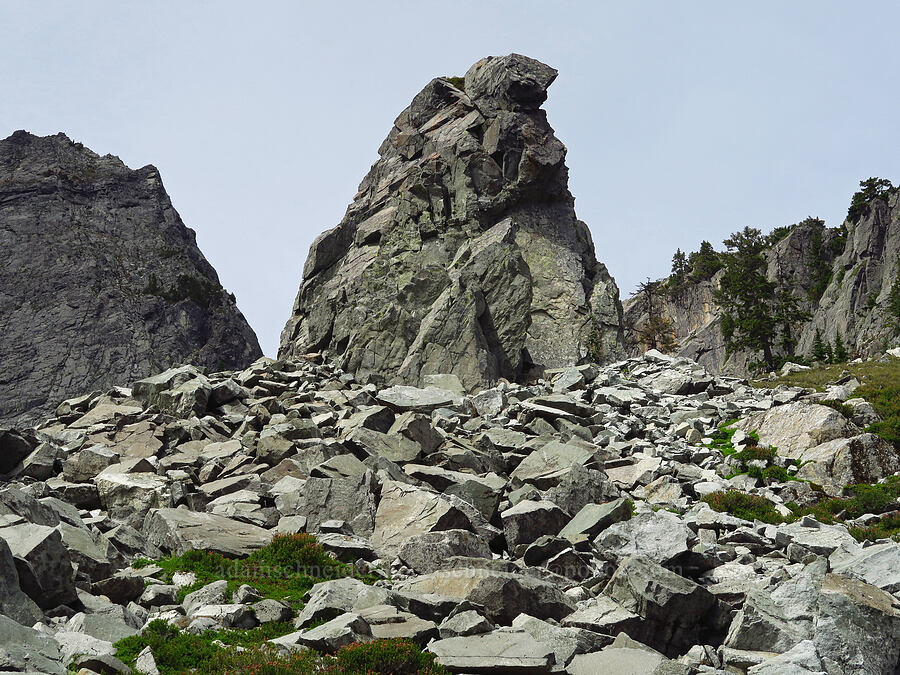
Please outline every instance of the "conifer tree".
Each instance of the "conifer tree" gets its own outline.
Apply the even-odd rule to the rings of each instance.
[[[828,355],[825,342],[821,334],[821,332],[817,327],[812,347],[812,359],[815,361],[824,362],[828,362]]]
[[[833,361],[835,363],[845,363],[848,359],[848,353],[844,344],[842,336],[839,330],[836,335],[832,351]]]
[[[735,233],[724,242],[728,250],[724,256],[725,270],[715,297],[723,311],[720,326],[728,353],[741,348],[762,351],[764,365],[770,370],[774,370],[776,365],[773,350],[780,326],[797,322],[806,318],[795,302],[780,302],[777,284],[766,277],[767,265],[763,252],[768,244],[759,229],[747,227],[743,231]]]
[[[679,247],[672,259],[672,271],[670,277],[671,284],[674,288],[678,288],[686,281],[688,270],[687,256]]]

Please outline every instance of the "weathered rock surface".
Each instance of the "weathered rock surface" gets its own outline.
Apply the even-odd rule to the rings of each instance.
[[[592,358],[613,359],[622,347],[621,312],[616,284],[596,257],[588,228],[576,218],[568,189],[564,145],[556,139],[540,107],[557,71],[535,60],[517,54],[480,60],[467,72],[462,89],[442,77],[431,81],[399,116],[340,225],[320,235],[310,248],[294,310],[282,334],[280,354],[287,357],[325,350],[362,380],[423,385],[428,374],[454,373],[467,389],[489,385],[501,377],[516,381],[530,371],[566,366]]]
[[[32,422],[50,413],[60,400],[92,390],[105,390],[181,362],[190,362],[210,368],[241,368],[261,354],[255,335],[196,244],[193,231],[185,227],[166,194],[158,170],[151,165],[133,171],[112,155],[101,157],[61,134],[40,138],[20,130],[0,143],[0,248],[4,253],[4,264],[0,270],[0,331],[3,335],[0,387],[0,422]]]

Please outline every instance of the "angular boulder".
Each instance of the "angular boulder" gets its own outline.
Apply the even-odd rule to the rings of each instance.
[[[266,545],[272,540],[273,532],[256,526],[209,513],[194,512],[184,509],[163,508],[150,510],[143,521],[143,533],[149,543],[168,553],[181,555],[190,550],[210,550],[228,557],[245,557],[253,551]]]

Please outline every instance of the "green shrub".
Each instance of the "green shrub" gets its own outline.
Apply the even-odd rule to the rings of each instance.
[[[832,408],[848,419],[852,419],[854,415],[854,411],[853,407],[841,401],[833,399],[827,399],[825,400],[819,401],[819,404]]]
[[[719,425],[718,429],[711,434],[711,441],[706,447],[718,450],[725,456],[731,455],[735,453],[735,449],[732,443],[732,438],[737,429],[732,425],[737,424],[738,418],[726,420],[726,421]]]
[[[350,674],[361,673],[376,675],[436,675],[447,673],[447,670],[434,664],[434,655],[422,652],[414,643],[403,640],[379,640],[369,643],[355,643],[339,649],[336,655],[337,672]]]
[[[900,535],[900,514],[892,514],[881,519],[867,526],[857,526],[849,528],[849,533],[860,541],[875,541],[879,539],[896,538]]]
[[[762,479],[772,482],[777,482],[781,483],[797,479],[793,476],[783,467],[775,465],[766,467],[762,472]]]
[[[747,464],[751,461],[762,460],[768,463],[772,462],[776,456],[776,449],[771,447],[762,447],[753,445],[746,448],[735,455],[735,458],[742,462],[743,464]],[[751,436],[754,440],[758,440],[758,436]]]
[[[181,632],[178,628],[170,625],[163,620],[159,619],[150,623],[140,634],[128,637],[116,643],[116,656],[127,664],[133,666],[139,653],[147,646],[151,648],[158,667],[163,675],[170,673],[180,673],[202,668],[207,664],[215,660],[221,649],[204,637]]]
[[[162,286],[154,273],[150,273],[147,284],[143,290],[143,294],[159,297],[170,303],[175,303],[184,300],[190,300],[199,306],[204,307],[210,306],[220,294],[223,289],[217,282],[204,278],[200,278],[187,274],[180,274],[172,287],[167,289]]]
[[[464,91],[464,83],[465,85],[464,77],[454,76],[448,76],[443,78],[444,79],[455,87],[459,89]]]
[[[715,511],[727,513],[746,520],[759,520],[766,523],[775,524],[784,522],[784,518],[778,513],[773,502],[761,496],[752,495],[735,490],[713,492],[705,496],[700,500],[710,505]]]
[[[900,380],[892,383],[882,383],[868,382],[857,389],[853,394],[863,398],[870,403],[883,420],[870,425],[866,430],[879,435],[900,450]]]
[[[860,218],[868,214],[873,200],[877,199],[886,200],[889,195],[897,190],[889,180],[873,177],[860,182],[861,189],[853,195],[850,208],[848,210],[847,219],[852,223],[858,222]]]

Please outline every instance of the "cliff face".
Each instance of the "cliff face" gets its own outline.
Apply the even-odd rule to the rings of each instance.
[[[242,367],[262,355],[255,335],[197,246],[193,231],[185,227],[170,201],[155,166],[131,170],[114,156],[101,157],[61,134],[42,138],[20,131],[0,142],[0,248],[5,256],[0,271],[0,422],[22,424],[43,417],[65,398],[86,391],[109,388],[184,361],[208,367]]]
[[[830,344],[840,334],[851,356],[871,357],[896,344],[898,337],[887,312],[888,294],[897,275],[900,258],[900,204],[896,192],[885,199],[874,199],[865,214],[856,222],[846,221],[843,225],[845,236],[837,229],[826,228],[820,223],[806,221],[796,226],[766,252],[769,279],[778,281],[792,292],[811,319],[794,327],[793,335],[797,339],[796,354],[810,357],[817,329]],[[713,297],[721,276],[720,272],[708,280],[688,283],[660,299],[659,311],[670,321],[678,347],[676,353],[696,360],[713,372],[748,375],[748,363],[759,359],[758,353],[736,352],[727,359],[719,325],[720,311]],[[639,296],[625,302],[625,324],[629,331],[632,354],[643,350],[636,338],[636,329],[647,320],[646,303]]]
[[[623,337],[617,287],[604,266],[597,262],[588,227],[576,218],[567,183],[566,152],[540,108],[557,73],[538,61],[516,54],[479,60],[466,74],[464,81],[438,78],[429,83],[400,114],[341,223],[318,237],[311,247],[292,315],[282,334],[280,355],[289,356],[323,350],[339,358],[342,366],[369,381],[421,384],[427,373],[456,373],[468,389],[486,385],[501,377],[516,379],[593,358],[607,361],[622,352]]]

